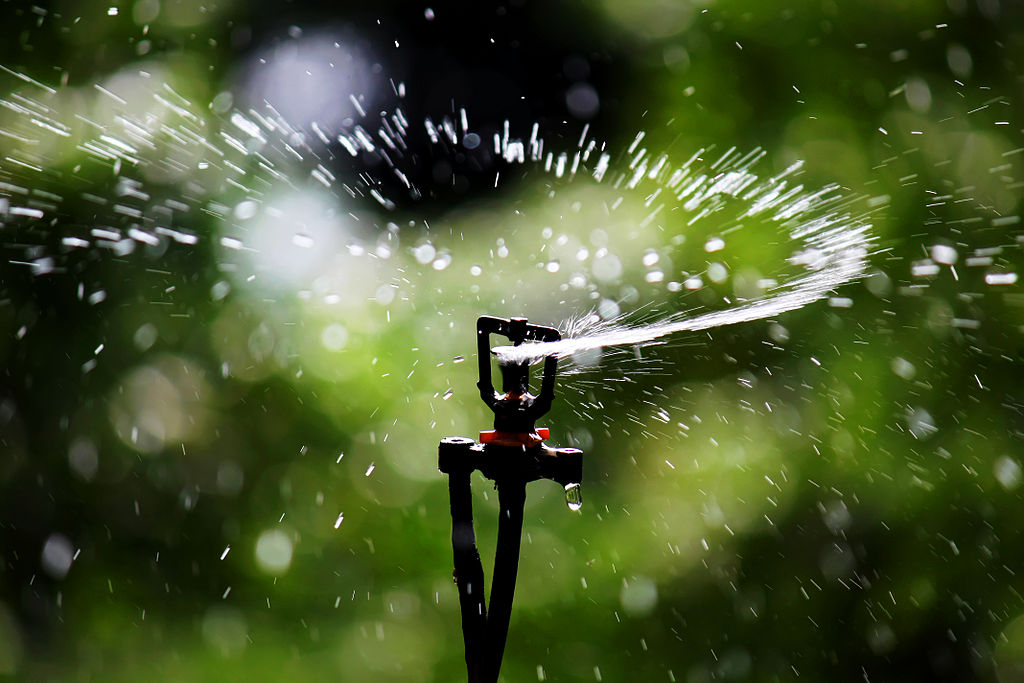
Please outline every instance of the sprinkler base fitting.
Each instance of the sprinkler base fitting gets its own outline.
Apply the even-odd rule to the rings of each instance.
[[[570,509],[579,510],[583,452],[575,448],[551,448],[543,442],[550,436],[547,428],[536,428],[535,420],[549,411],[553,399],[557,358],[545,358],[541,390],[536,397],[529,392],[529,363],[508,363],[500,365],[503,382],[502,393],[495,391],[491,381],[490,334],[506,335],[515,346],[527,341],[559,341],[560,333],[554,328],[528,324],[525,318],[502,319],[483,315],[477,322],[479,377],[478,387],[482,398],[495,415],[493,430],[480,432],[481,444],[465,437],[448,437],[439,442],[438,469],[448,475],[451,513],[454,577],[459,593],[468,683],[497,683],[508,631],[518,566],[527,482],[548,478],[563,486]],[[475,538],[472,507],[471,476],[476,469],[493,482],[498,492],[500,512],[490,603],[486,604],[483,570]]]
[[[542,442],[535,447],[508,446],[492,443],[477,443],[466,437],[448,437],[440,441],[438,455],[438,469],[445,474],[460,472],[470,473],[478,470],[488,479],[497,482],[505,480],[516,480],[527,483],[541,479],[548,479],[565,486],[581,483],[583,452],[576,448],[552,448]]]

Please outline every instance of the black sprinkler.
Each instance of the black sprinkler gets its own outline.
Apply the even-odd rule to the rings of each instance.
[[[563,485],[570,508],[579,509],[579,488],[582,472],[582,451],[574,448],[551,448],[544,443],[549,430],[535,427],[536,420],[551,409],[558,358],[545,357],[540,392],[535,396],[529,392],[530,362],[501,364],[502,392],[495,391],[491,378],[491,334],[503,335],[516,347],[526,341],[546,342],[560,340],[560,333],[552,327],[529,324],[525,318],[506,319],[482,315],[477,322],[480,397],[495,414],[494,429],[480,432],[480,444],[466,437],[446,437],[439,444],[438,467],[449,479],[455,581],[459,593],[468,683],[493,683],[497,682],[507,636],[517,574],[527,482],[547,478]],[[498,493],[500,512],[490,602],[486,604],[483,569],[476,545],[472,509],[471,476],[475,469],[494,482]]]

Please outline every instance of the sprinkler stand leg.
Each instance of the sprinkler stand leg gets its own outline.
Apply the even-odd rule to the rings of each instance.
[[[454,471],[449,473],[449,488],[452,523],[452,541],[456,584],[458,589],[462,616],[462,627],[465,646],[465,656],[469,683],[483,683],[486,669],[487,617],[485,604],[484,573],[475,540],[473,521],[471,483],[471,471]]]
[[[508,632],[518,568],[526,491],[526,483],[519,479],[506,479],[497,482],[500,512],[487,628],[488,662],[493,668],[487,679],[488,683],[497,681]]]

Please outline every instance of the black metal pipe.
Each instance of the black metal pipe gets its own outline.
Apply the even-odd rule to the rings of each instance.
[[[518,569],[526,491],[526,483],[520,479],[505,479],[497,482],[500,512],[487,627],[487,663],[490,667],[486,683],[497,683],[508,633]]]
[[[471,481],[471,471],[454,471],[449,473],[449,491],[452,522],[452,541],[454,561],[454,576],[459,595],[468,679],[468,683],[484,683],[490,668],[485,661],[487,657],[487,613],[485,605],[484,574],[476,543],[473,522]]]

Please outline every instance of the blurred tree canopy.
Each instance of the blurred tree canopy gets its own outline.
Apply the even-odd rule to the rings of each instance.
[[[1024,300],[1019,286],[1024,28],[1021,5],[999,0],[762,3],[749,0],[686,1],[355,3],[138,0],[131,2],[0,3],[0,250],[0,675],[20,680],[243,680],[456,681],[464,677],[445,478],[435,469],[437,440],[491,427],[475,386],[475,317],[520,314],[549,325],[593,315],[633,323],[723,307],[746,297],[751,283],[790,273],[791,239],[751,220],[650,214],[656,191],[590,179],[599,152],[625,178],[638,148],[675,160],[764,148],[763,178],[805,161],[797,181],[812,189],[834,182],[856,207],[869,207],[874,241],[866,275],[825,300],[775,318],[562,362],[551,442],[585,449],[584,508],[570,514],[556,486],[529,487],[521,571],[502,680],[1024,680],[1021,332]],[[579,175],[508,161],[501,141],[539,138],[554,155],[600,141]],[[477,478],[477,527],[485,557],[495,532],[496,495]],[[719,235],[729,244],[719,264],[704,245]],[[736,277],[707,277],[714,263]]]

